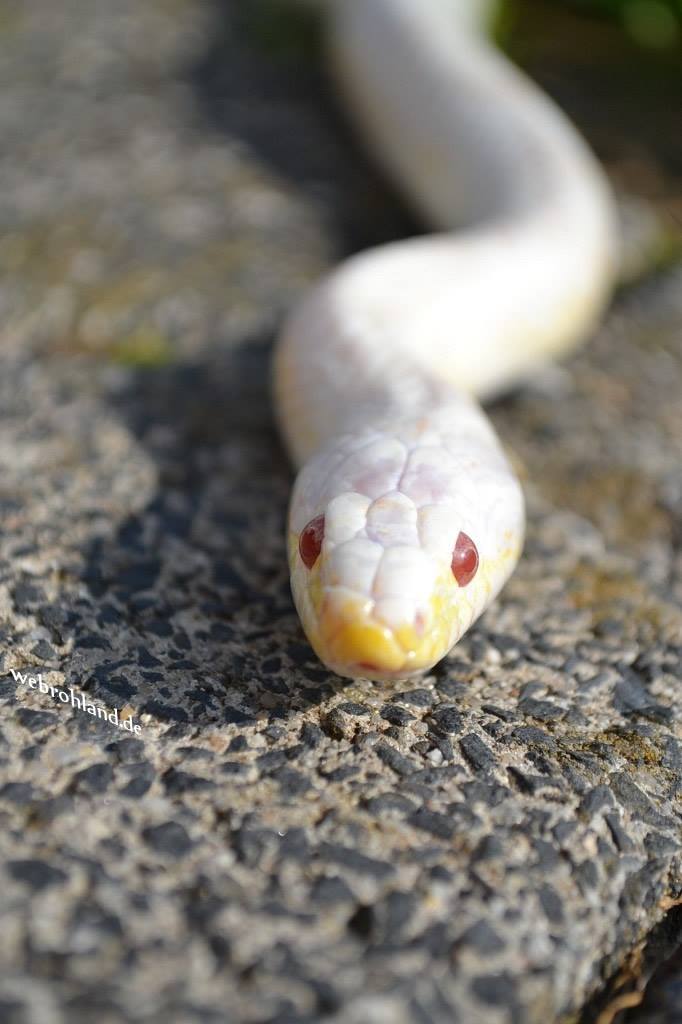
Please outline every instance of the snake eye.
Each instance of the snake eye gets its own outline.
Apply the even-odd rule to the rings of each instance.
[[[311,520],[304,528],[299,537],[299,551],[302,561],[309,570],[313,567],[320,553],[324,536],[325,520],[324,514],[321,514]]]
[[[451,566],[453,574],[460,587],[465,587],[474,577],[477,571],[479,563],[479,555],[475,544],[467,534],[460,532],[457,538],[452,557]]]

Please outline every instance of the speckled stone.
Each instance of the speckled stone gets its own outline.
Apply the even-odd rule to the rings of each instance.
[[[271,1022],[546,1024],[577,1012],[680,894],[682,602],[682,314],[680,269],[670,269],[622,295],[593,343],[561,369],[540,376],[491,411],[523,474],[530,512],[526,555],[505,593],[447,661],[410,688],[345,683],[320,666],[303,638],[289,595],[283,529],[291,475],[274,430],[268,395],[268,364],[275,325],[306,284],[345,253],[413,231],[407,215],[353,146],[310,59],[273,58],[264,26],[236,3],[32,1],[7,7],[0,20],[0,336],[0,510],[0,678],[1,1018],[16,1024]],[[571,75],[565,98],[595,137],[615,139],[609,158],[622,156],[611,105],[607,130],[595,127],[598,90]],[[114,722],[73,706],[69,691],[118,716]],[[660,131],[671,165],[680,167],[679,133]]]

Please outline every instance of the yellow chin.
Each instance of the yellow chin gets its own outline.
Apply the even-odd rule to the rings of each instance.
[[[428,620],[421,629],[407,623],[393,630],[371,616],[372,602],[365,602],[360,598],[333,599],[328,596],[322,602],[316,627],[309,632],[309,639],[319,657],[338,674],[352,678],[366,678],[378,681],[401,679],[430,668],[446,654],[450,644],[450,628],[445,628],[442,616],[438,614],[442,609],[442,598],[434,596]]]

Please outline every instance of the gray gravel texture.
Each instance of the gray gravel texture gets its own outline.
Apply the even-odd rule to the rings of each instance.
[[[278,63],[238,27],[245,7],[188,0],[31,1],[4,5],[0,19],[1,509],[0,845],[3,853],[0,1018],[12,1024],[259,1022],[544,1024],[573,1015],[680,895],[682,600],[682,270],[671,268],[620,297],[598,337],[564,367],[543,374],[491,411],[522,471],[530,510],[526,555],[504,595],[445,662],[421,681],[393,689],[342,681],[325,671],[306,645],[289,598],[283,532],[290,473],[270,419],[268,365],[272,335],[285,307],[324,269],[349,251],[413,230],[409,219],[354,146],[311,63]],[[30,684],[29,674],[139,724],[133,734]]]

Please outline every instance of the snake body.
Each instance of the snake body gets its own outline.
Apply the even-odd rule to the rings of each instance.
[[[377,157],[437,233],[380,246],[347,259],[309,290],[287,318],[274,355],[274,393],[279,426],[298,473],[289,507],[288,544],[293,597],[307,637],[321,660],[340,675],[378,680],[401,679],[427,670],[445,655],[497,595],[516,565],[523,544],[524,508],[521,487],[479,402],[512,387],[541,363],[562,355],[585,338],[606,304],[614,281],[616,233],[610,191],[596,162],[568,121],[534,85],[487,43],[483,29],[485,0],[331,0],[327,13],[329,50],[335,75],[356,123]]]

